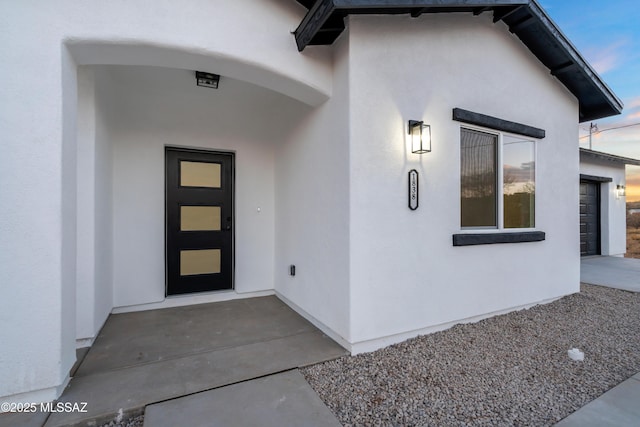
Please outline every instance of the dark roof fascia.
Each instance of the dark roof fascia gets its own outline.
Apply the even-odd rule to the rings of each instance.
[[[585,157],[590,159],[603,160],[620,164],[624,164],[631,165],[640,166],[640,160],[635,159],[611,154],[584,148],[580,148],[580,158]]]
[[[477,14],[493,10],[494,22],[503,21],[515,35],[519,37],[524,44],[579,101],[579,122],[590,121],[622,113],[623,103],[603,81],[535,0],[317,0],[294,32],[299,51],[312,44],[329,45],[337,38],[344,29],[343,18],[351,14],[410,14],[414,17],[424,13],[472,12]]]
[[[559,80],[578,98],[580,105],[580,122],[589,121],[620,114],[623,108],[623,103],[600,77],[539,4],[536,0],[530,0],[526,8],[536,19],[549,38],[547,47],[541,43],[544,52],[537,52],[532,43],[524,39],[522,32],[513,29],[513,24],[505,22],[510,28],[546,67],[550,69],[551,73]],[[557,42],[559,56],[566,55],[569,60],[559,63],[553,63],[551,58],[556,55],[545,56],[544,51],[554,47]],[[584,98],[590,98],[597,94],[597,99],[587,103]],[[589,91],[593,95],[588,95]]]
[[[313,44],[327,45],[332,43],[344,29],[343,17],[352,14],[398,14],[409,13],[413,16],[418,16],[422,13],[461,11],[471,11],[480,12],[494,7],[498,2],[500,6],[519,6],[526,5],[529,0],[398,0],[316,0],[294,33],[298,50],[302,51],[307,46]],[[304,0],[298,2],[305,3]]]
[[[580,181],[589,181],[602,183],[606,183],[613,182],[613,178],[609,177],[598,176],[585,174],[580,174],[579,179],[580,177]]]

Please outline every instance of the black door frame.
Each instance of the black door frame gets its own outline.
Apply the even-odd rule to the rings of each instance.
[[[167,145],[164,150],[165,156],[165,202],[164,206],[165,222],[165,246],[164,250],[165,254],[165,296],[169,297],[201,292],[227,291],[235,289],[235,153],[231,151],[217,150],[210,150]],[[231,205],[230,210],[230,225],[226,232],[230,233],[230,245],[229,252],[231,259],[229,263],[229,270],[227,271],[229,287],[218,289],[213,289],[197,290],[182,292],[170,292],[170,263],[175,261],[170,260],[169,251],[170,238],[168,205],[169,179],[169,152],[178,153],[182,157],[184,154],[185,160],[202,161],[195,158],[199,155],[207,155],[227,157],[230,164],[230,170],[227,178],[230,195],[229,201]],[[222,231],[226,227],[224,215],[221,215],[221,222]]]
[[[597,256],[602,254],[602,183],[610,182],[613,181],[609,178],[590,176],[580,175],[580,184],[589,184],[593,185],[596,189],[597,219],[597,229],[596,254],[587,254],[583,255],[581,250],[581,256]]]

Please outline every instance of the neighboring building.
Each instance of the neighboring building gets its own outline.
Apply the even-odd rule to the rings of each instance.
[[[602,255],[615,256],[624,256],[627,247],[626,230],[626,194],[625,165],[632,165],[640,166],[640,160],[623,157],[597,151],[580,148],[580,252],[582,256]]]
[[[579,291],[578,123],[620,113],[621,103],[535,1],[371,0],[326,0],[312,1],[194,0],[190,2],[63,0],[52,2],[0,2],[0,126],[2,130],[0,250],[0,320],[0,401],[32,401],[56,399],[67,383],[77,347],[90,345],[110,313],[275,294],[353,353],[372,350],[423,333],[544,302]],[[409,120],[430,124],[432,152],[414,155],[408,134]],[[221,75],[218,90],[196,86],[195,70]]]

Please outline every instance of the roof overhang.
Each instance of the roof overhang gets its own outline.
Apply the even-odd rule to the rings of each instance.
[[[296,0],[310,9],[294,33],[299,52],[309,45],[331,45],[345,28],[344,17],[354,14],[409,14],[415,18],[424,13],[472,13],[476,15],[486,12],[492,12],[494,22],[502,21],[508,26],[510,31],[520,38],[523,43],[579,101],[579,122],[585,122],[622,113],[623,103],[602,80],[541,7],[536,0],[314,0]]]
[[[611,162],[624,165],[631,165],[640,166],[640,160],[635,159],[601,152],[587,149],[583,148],[580,148],[580,159],[598,160]]]

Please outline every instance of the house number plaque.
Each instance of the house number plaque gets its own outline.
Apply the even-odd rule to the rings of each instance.
[[[418,209],[419,201],[419,193],[418,174],[417,170],[413,169],[408,172],[408,205],[409,209],[414,210]]]

